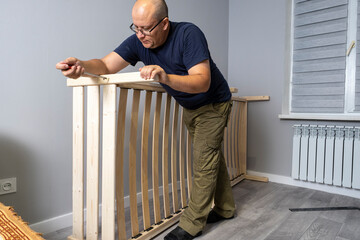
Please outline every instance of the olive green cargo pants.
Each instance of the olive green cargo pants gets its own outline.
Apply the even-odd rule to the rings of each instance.
[[[228,173],[223,154],[221,148],[221,144],[223,140],[224,128],[226,127],[232,104],[230,101],[221,103],[209,104],[194,110],[184,109],[184,121],[191,136],[193,141],[193,182],[188,207],[184,211],[180,219],[179,226],[192,235],[195,235],[204,228],[211,206],[213,198],[215,204],[214,211],[226,218],[233,216],[235,211],[235,206]]]

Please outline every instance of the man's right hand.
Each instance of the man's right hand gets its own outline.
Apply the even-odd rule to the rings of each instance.
[[[61,70],[64,76],[69,77],[67,78],[72,78],[76,79],[80,77],[85,71],[85,69],[82,64],[80,60],[76,58],[72,57],[68,58],[63,61],[60,61],[60,62],[56,64],[56,69]]]

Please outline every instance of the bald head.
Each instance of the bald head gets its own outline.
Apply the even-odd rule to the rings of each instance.
[[[163,0],[137,0],[134,5],[133,10],[133,14],[146,16],[155,19],[159,20],[163,18],[168,15],[168,8],[166,2]]]

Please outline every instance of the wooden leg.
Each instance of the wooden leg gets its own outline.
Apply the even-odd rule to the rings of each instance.
[[[103,88],[103,136],[102,141],[103,145],[102,150],[102,225],[102,239],[111,240],[115,240],[115,180],[116,138],[116,85],[105,85]]]
[[[80,240],[84,239],[84,87],[74,87],[73,90],[73,234],[71,237],[75,239]]]
[[[87,158],[87,191],[86,206],[87,210],[86,231],[86,240],[98,240],[99,216],[99,157],[99,153],[100,115],[100,91],[99,86],[89,86],[87,90]]]

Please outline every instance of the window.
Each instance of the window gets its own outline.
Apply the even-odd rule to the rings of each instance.
[[[288,117],[281,115],[285,118],[357,120],[360,120],[360,47],[358,47],[360,43],[360,21],[360,12],[358,0],[293,0],[292,33],[292,38],[291,77],[289,89]]]

